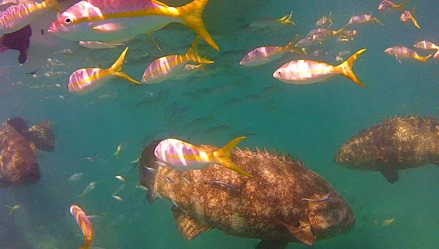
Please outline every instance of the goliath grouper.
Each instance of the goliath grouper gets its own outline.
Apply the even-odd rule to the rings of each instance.
[[[170,200],[174,203],[172,210],[177,222],[177,227],[186,240],[191,240],[200,233],[214,228],[218,228],[228,234],[244,237],[261,239],[257,249],[284,249],[289,242],[300,242],[310,245],[319,240],[330,238],[347,231],[353,226],[355,220],[352,210],[327,182],[315,173],[305,168],[299,160],[294,160],[288,157],[264,150],[235,149],[231,153],[230,159],[240,168],[254,177],[243,176],[216,164],[212,164],[202,169],[194,170],[180,171],[162,163],[158,163],[154,155],[154,149],[160,141],[154,141],[142,152],[140,171],[141,184],[149,190],[147,197],[150,203],[159,196]],[[212,146],[200,145],[207,151],[213,151],[219,149]]]
[[[22,118],[14,117],[16,118],[11,118],[4,122],[0,131],[0,187],[7,187],[12,184],[19,185],[36,182],[40,177],[39,167],[36,158],[36,149],[47,151],[54,151],[54,136],[52,130],[50,121],[45,121],[28,128],[26,123]]]
[[[419,167],[425,164],[431,163],[439,165],[439,124],[437,120],[433,118],[424,118],[413,116],[411,117],[396,117],[384,120],[381,124],[371,127],[361,132],[346,143],[336,152],[334,159],[337,163],[355,169],[373,171],[380,171],[389,183],[394,183],[399,179],[398,170]]]

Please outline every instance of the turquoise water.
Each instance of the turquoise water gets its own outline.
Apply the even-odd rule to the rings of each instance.
[[[138,87],[121,80],[115,80],[88,95],[80,96],[69,93],[66,88],[69,74],[78,68],[110,66],[123,49],[103,50],[90,50],[53,37],[38,47],[34,45],[34,55],[29,62],[44,61],[35,75],[25,74],[33,69],[17,66],[15,50],[0,54],[0,117],[2,121],[12,116],[21,116],[33,124],[50,118],[55,128],[56,149],[54,153],[39,152],[38,157],[42,176],[39,182],[29,186],[0,189],[0,248],[78,248],[82,242],[82,235],[69,211],[70,204],[77,203],[90,215],[97,215],[92,219],[95,235],[93,248],[253,248],[259,240],[229,236],[216,229],[202,234],[191,241],[185,241],[176,228],[168,200],[159,200],[151,204],[146,202],[145,193],[135,188],[139,180],[137,165],[132,163],[151,140],[173,136],[190,141],[195,144],[205,143],[220,146],[238,135],[251,134],[239,147],[264,147],[299,157],[307,167],[325,178],[345,199],[356,215],[356,226],[345,235],[315,243],[311,248],[410,248],[438,248],[439,240],[439,187],[437,166],[431,165],[400,172],[400,180],[394,184],[387,183],[380,173],[354,171],[335,164],[332,158],[338,147],[359,131],[379,122],[384,118],[395,115],[413,115],[439,117],[438,101],[439,89],[438,61],[430,60],[426,64],[414,61],[399,61],[383,52],[385,48],[397,45],[412,46],[416,41],[427,40],[439,43],[437,15],[438,1],[413,1],[408,7],[417,6],[417,17],[421,30],[400,22],[398,12],[380,16],[384,26],[369,24],[357,26],[358,35],[352,43],[340,44],[330,41],[321,48],[330,54],[315,59],[336,64],[335,56],[339,51],[349,49],[352,53],[361,48],[368,49],[355,63],[354,72],[369,88],[364,90],[340,75],[320,84],[300,86],[286,84],[272,78],[273,71],[282,64],[299,56],[290,54],[277,61],[255,68],[241,67],[238,61],[253,48],[266,45],[285,45],[295,34],[306,35],[320,17],[332,11],[335,29],[344,25],[353,14],[377,13],[378,1],[324,1],[320,0],[296,1],[226,1],[210,0],[204,16],[207,28],[222,50],[217,53],[203,42],[199,46],[200,53],[216,62],[188,79]],[[138,80],[150,62],[161,56],[186,52],[195,35],[193,31],[179,24],[171,24],[153,34],[163,51],[159,51],[146,34],[130,42],[124,70]],[[247,25],[261,18],[278,18],[291,12],[297,25],[259,31],[251,30]],[[125,188],[117,192],[125,201],[120,203],[111,196],[123,183],[116,179],[115,174],[126,177]],[[96,181],[96,188],[82,198],[75,198],[92,181]],[[74,183],[66,180],[75,173],[83,173],[82,178]],[[5,205],[22,205],[11,216]],[[46,65],[48,58],[59,60],[62,65]],[[310,248],[299,243],[290,243],[288,248]],[[72,56],[58,53],[65,48],[73,50]],[[58,76],[46,77],[48,71],[63,72]],[[123,148],[117,157],[112,155],[120,143]],[[388,227],[382,224],[385,219],[394,219]],[[182,1],[166,1],[171,5],[182,5]]]

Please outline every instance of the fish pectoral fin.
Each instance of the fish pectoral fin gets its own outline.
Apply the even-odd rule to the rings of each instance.
[[[311,230],[311,226],[308,224],[303,223],[305,222],[300,222],[299,226],[292,225],[282,222],[281,222],[296,239],[301,242],[308,245],[312,245],[316,239],[314,235]]]
[[[124,29],[125,28],[124,26],[119,24],[120,23],[107,23],[102,25],[94,26],[93,25],[92,30],[99,33],[111,33],[115,31],[119,31]]]
[[[191,217],[186,214],[179,208],[174,205],[172,208],[173,214],[176,220],[178,230],[186,240],[190,240],[194,238],[199,234],[202,232],[210,230],[211,228],[198,223],[195,219]]]
[[[381,170],[382,175],[384,176],[389,183],[395,183],[399,178],[399,174],[397,170],[393,168],[388,168]]]
[[[288,241],[278,240],[263,240],[258,243],[258,245],[254,248],[257,249],[284,249],[287,247],[288,243]]]

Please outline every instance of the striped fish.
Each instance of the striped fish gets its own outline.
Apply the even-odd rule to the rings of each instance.
[[[70,210],[71,215],[72,215],[80,228],[84,236],[84,245],[80,248],[87,248],[90,246],[93,239],[93,229],[92,224],[89,219],[86,213],[77,205],[71,205]]]
[[[143,33],[148,33],[158,30],[172,22],[179,22],[184,24],[192,29],[199,35],[211,46],[215,49],[219,50],[218,46],[207,31],[202,18],[202,14],[206,5],[209,0],[195,0],[181,7],[172,7],[155,0],[85,0],[79,2],[71,7],[61,14],[55,22],[53,22],[48,31],[61,38],[76,41],[99,41],[103,42],[114,41],[125,41]]]
[[[69,91],[74,93],[83,94],[88,93],[96,89],[101,86],[110,79],[114,77],[118,77],[126,80],[131,82],[135,84],[141,84],[141,83],[132,78],[122,71],[122,65],[128,50],[128,46],[122,53],[115,63],[111,67],[107,69],[95,68],[86,68],[77,70],[70,75],[68,86]]]
[[[59,10],[57,0],[47,0],[41,3],[33,2],[22,3],[15,5],[10,6],[4,11],[0,12],[0,36],[6,34],[12,33],[17,31],[32,23],[36,18],[44,13],[47,9],[51,8],[55,10]]]
[[[159,83],[166,80],[176,77],[178,78],[185,75],[193,70],[197,71],[197,67],[190,66],[186,67],[187,64],[191,62],[203,64],[211,64],[214,62],[209,60],[202,58],[197,54],[196,49],[199,36],[194,40],[191,48],[183,55],[170,55],[159,58],[152,62],[146,69],[142,77],[142,83],[148,84],[155,83]]]
[[[210,151],[180,140],[172,138],[170,138],[163,140],[155,147],[154,154],[157,159],[180,170],[185,170],[200,169],[204,168],[210,164],[219,164],[236,172],[242,175],[252,177],[250,174],[244,171],[232,162],[230,158],[231,151],[235,148],[237,144],[246,137],[242,136],[234,139],[226,145],[218,150]]]

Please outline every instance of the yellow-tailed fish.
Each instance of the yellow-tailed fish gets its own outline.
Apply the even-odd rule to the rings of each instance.
[[[12,33],[17,31],[32,23],[32,22],[50,8],[59,11],[57,0],[47,0],[41,3],[35,2],[28,2],[10,6],[4,11],[0,12],[0,36],[6,34]]]
[[[163,81],[168,80],[181,73],[185,70],[185,65],[191,62],[203,64],[211,64],[214,62],[200,57],[197,52],[197,43],[200,37],[196,37],[192,44],[192,47],[188,50],[186,54],[180,55],[170,55],[159,58],[154,61],[146,68],[142,77],[142,83],[149,84],[155,83],[159,83]]]
[[[411,0],[407,0],[400,4],[396,4],[389,0],[384,0],[379,4],[378,9],[380,11],[392,9],[399,9],[405,6]]]
[[[427,62],[428,60],[433,54],[431,54],[426,56],[422,56],[418,54],[413,50],[409,48],[402,46],[393,46],[395,47],[390,47],[384,50],[385,53],[396,57],[397,60],[401,63],[402,58],[403,59],[410,59],[417,60],[423,62]]]
[[[430,41],[422,40],[424,41],[420,41],[414,44],[413,47],[424,50],[435,50],[439,51],[439,46],[434,43]]]
[[[288,14],[282,17],[277,19],[265,18],[257,20],[250,24],[249,26],[254,29],[258,29],[260,30],[264,29],[275,28],[280,26],[291,25],[295,25],[295,23],[292,19],[292,14],[293,12],[291,10],[290,14]]]
[[[362,14],[364,15],[359,15],[351,17],[351,18],[348,22],[346,26],[351,25],[369,23],[377,23],[381,25],[385,25],[376,17],[373,17],[372,14]]]
[[[416,16],[416,5],[411,12],[408,10],[403,10],[400,16],[400,21],[405,23],[410,20],[417,29],[420,29],[420,27],[417,21]]]
[[[13,206],[3,205],[9,209],[9,215],[12,215],[14,211],[22,207],[21,206],[20,204],[16,204]]]
[[[122,65],[126,55],[128,48],[126,48],[122,53],[115,63],[108,69],[94,68],[88,68],[80,69],[74,72],[70,76],[68,86],[69,91],[80,94],[85,94],[97,89],[110,79],[116,77],[124,79],[135,84],[142,84],[136,80],[132,78],[122,71]]]
[[[177,139],[171,138],[163,140],[156,146],[154,153],[157,159],[180,170],[184,170],[201,169],[210,164],[218,164],[235,171],[242,175],[252,177],[251,175],[243,170],[233,163],[230,157],[232,150],[246,137],[242,136],[234,139],[220,149],[213,151],[208,151],[204,149],[186,142]]]
[[[77,205],[71,205],[70,210],[71,215],[73,216],[75,220],[82,232],[84,237],[84,244],[81,248],[85,249],[90,247],[91,243],[93,239],[93,229],[92,224],[87,215],[82,209],[82,208]]]
[[[336,66],[331,65],[327,63],[323,62],[308,60],[295,60],[287,63],[283,65],[279,68],[273,73],[273,77],[279,80],[287,83],[296,84],[309,84],[321,82],[326,80],[336,75],[341,75],[347,77],[355,83],[362,87],[367,87],[357,78],[352,69],[353,64],[357,59],[366,49],[360,49],[348,59],[342,63]]]
[[[328,16],[324,16],[319,19],[316,23],[316,26],[319,27],[324,28],[328,28],[332,27],[333,23],[332,18],[332,12],[330,12]]]
[[[244,56],[240,61],[240,65],[247,66],[257,66],[265,64],[280,58],[287,52],[291,52],[302,53],[295,48],[295,43],[298,36],[296,35],[294,39],[290,42],[284,46],[269,46],[259,47],[251,51]]]
[[[131,39],[140,34],[144,34],[152,32],[161,28],[172,22],[179,22],[184,24],[192,29],[199,35],[211,46],[215,49],[219,50],[218,46],[207,31],[202,18],[202,14],[206,5],[209,0],[195,0],[181,7],[172,7],[158,1],[154,0],[83,0],[74,5],[61,14],[55,22],[53,22],[48,31],[58,37],[69,40],[80,41],[100,41],[105,42]]]

